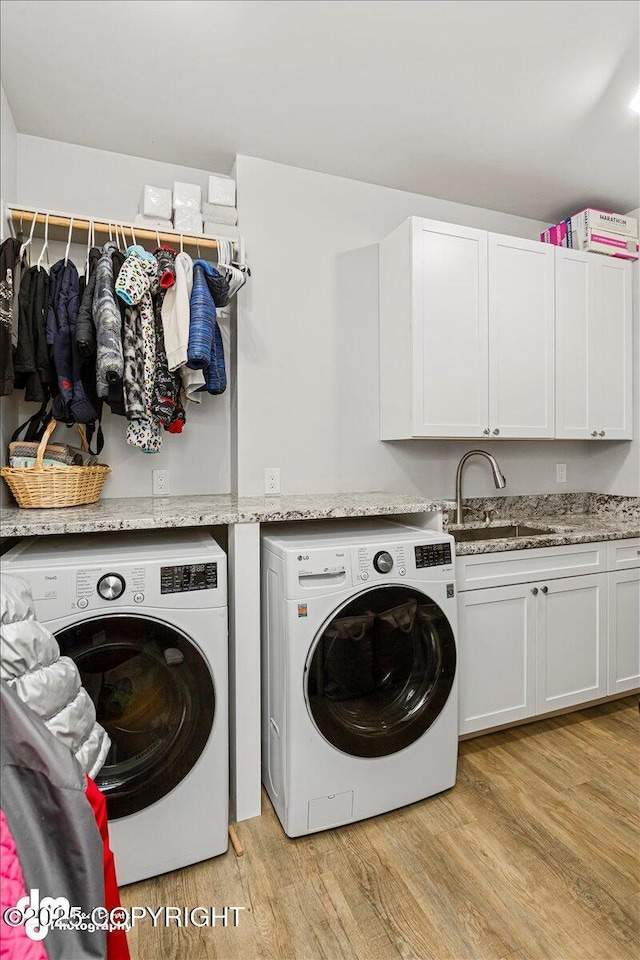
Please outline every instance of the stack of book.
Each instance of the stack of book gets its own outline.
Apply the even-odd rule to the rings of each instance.
[[[584,251],[598,253],[629,260],[639,260],[638,231],[638,220],[633,217],[617,214],[613,212],[588,208],[546,229],[540,236],[541,241],[555,245],[573,248]]]

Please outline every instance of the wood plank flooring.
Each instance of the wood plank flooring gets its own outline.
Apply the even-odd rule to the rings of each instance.
[[[445,794],[362,823],[296,840],[286,838],[265,795],[263,816],[237,825],[246,856],[238,860],[233,853],[123,889],[123,905],[244,906],[238,928],[153,927],[148,917],[128,935],[133,960],[510,960],[635,960],[640,954],[640,914],[639,717],[637,696],[461,743],[457,785]]]

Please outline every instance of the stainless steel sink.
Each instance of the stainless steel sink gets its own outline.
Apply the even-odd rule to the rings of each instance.
[[[497,526],[478,528],[472,528],[450,531],[456,541],[461,542],[468,542],[507,538],[512,538],[536,536],[553,533],[551,531],[534,527],[523,524],[510,524],[512,525]]]

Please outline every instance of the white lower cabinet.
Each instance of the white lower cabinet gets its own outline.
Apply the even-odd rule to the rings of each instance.
[[[535,598],[529,584],[476,590],[460,593],[459,622],[460,733],[467,733],[527,718],[535,714],[536,652],[535,640],[536,622]]]
[[[459,733],[472,733],[640,688],[640,542],[631,540],[462,557],[458,559],[459,617]],[[589,551],[591,572],[577,573],[575,550]],[[510,581],[535,572],[536,578],[517,583]],[[561,576],[570,568],[575,575]]]
[[[537,655],[536,712],[540,714],[607,696],[607,664],[606,660],[607,622],[607,574],[599,574],[554,580],[540,586],[536,597]]]
[[[634,689],[640,686],[640,568],[611,572],[608,577],[608,694],[612,695]]]

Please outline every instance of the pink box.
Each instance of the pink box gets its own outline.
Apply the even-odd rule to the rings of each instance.
[[[540,236],[541,241],[550,244],[564,247],[571,246],[571,241],[570,220],[564,220],[546,229]]]
[[[627,260],[635,261],[639,259],[639,248],[638,241],[630,237],[600,230],[587,230],[586,235],[582,236],[578,235],[577,242],[580,249],[590,252],[598,253]]]

